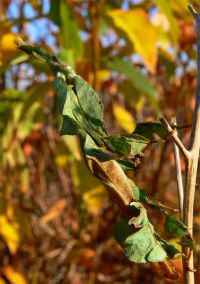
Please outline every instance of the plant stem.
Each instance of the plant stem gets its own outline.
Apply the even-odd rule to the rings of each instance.
[[[163,125],[167,129],[171,136],[174,141],[182,153],[186,161],[187,160],[188,160],[190,156],[190,153],[185,147],[182,143],[179,138],[176,134],[176,129],[174,128],[173,130],[172,127],[171,128],[170,123],[163,117],[161,117],[160,120]]]
[[[175,142],[174,143],[174,156],[176,172],[177,180],[177,184],[179,204],[180,215],[180,219],[183,220],[183,208],[184,192],[182,178],[181,164],[180,159],[180,154],[179,149]],[[172,117],[172,122],[176,124],[176,117],[174,117],[173,119]],[[179,136],[176,130],[175,135]]]
[[[196,183],[198,164],[200,145],[200,12],[198,13],[194,10],[192,6],[189,6],[189,9],[192,14],[194,18],[196,23],[197,37],[197,82],[195,102],[195,106],[190,141],[189,150],[186,149],[177,136],[166,119],[162,118],[161,121],[171,135],[174,141],[179,148],[183,155],[185,159],[186,165],[185,190],[184,194],[183,217],[183,222],[187,227],[190,234],[193,235],[193,214],[195,193]],[[193,252],[183,247],[183,249],[185,256],[183,263],[183,267],[184,281],[185,284],[195,284],[194,273],[194,261]]]
[[[197,86],[196,91],[195,106],[194,115],[191,134],[190,140],[190,144],[189,148],[190,156],[187,162],[186,167],[185,194],[184,203],[184,209],[183,220],[189,231],[192,236],[193,232],[193,212],[195,192],[197,172],[199,155],[200,143],[200,14],[195,11],[192,6],[189,6],[189,10],[190,10],[196,22],[197,38]],[[192,271],[194,266],[193,252],[192,252],[184,266],[186,268],[192,268],[190,269],[185,269],[184,274],[184,280],[186,284],[191,284],[195,283],[194,280],[194,271]],[[186,251],[187,255],[189,253],[187,249]]]

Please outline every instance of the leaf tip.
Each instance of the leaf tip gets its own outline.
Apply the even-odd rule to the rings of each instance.
[[[16,44],[17,48],[19,48],[24,45],[25,45],[25,42],[19,37],[18,37],[14,39],[14,43]]]

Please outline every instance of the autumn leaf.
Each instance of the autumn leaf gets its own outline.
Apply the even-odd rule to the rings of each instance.
[[[127,42],[132,49],[136,51],[140,55],[144,62],[147,68],[154,74],[157,60],[157,47],[156,45],[157,41],[156,34],[155,30],[150,21],[145,11],[140,9],[133,9],[128,11],[120,10],[113,10],[108,12],[106,18],[108,22]],[[145,34],[145,39],[144,37]]]
[[[24,275],[13,267],[9,265],[6,266],[1,269],[2,273],[9,281],[9,283],[14,284],[28,284],[28,283],[25,278]]]
[[[20,238],[20,229],[19,225],[16,221],[14,217],[14,216],[7,217],[6,215],[0,215],[0,234],[6,243],[11,253],[14,254],[16,253],[20,244],[21,239]]]
[[[115,104],[114,104],[113,108],[114,116],[118,124],[122,126],[122,128],[128,132],[128,133],[132,132],[135,127],[134,119],[132,115],[124,108],[119,105]]]

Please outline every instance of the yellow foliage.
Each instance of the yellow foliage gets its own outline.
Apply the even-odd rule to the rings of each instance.
[[[125,11],[125,10],[116,9],[109,12],[108,16],[112,21],[115,28],[127,39],[129,44],[142,58],[147,68],[154,74],[157,60],[157,40],[156,33],[155,29],[151,23],[146,12],[141,9],[134,9]],[[145,40],[143,39],[145,34]]]
[[[16,35],[12,33],[6,33],[1,37],[0,42],[0,46],[2,51],[15,51],[16,53],[16,46],[14,42],[14,41],[16,37]]]
[[[97,74],[99,83],[101,84],[109,77],[110,73],[110,71],[108,70],[99,70]],[[91,72],[89,74],[89,83],[92,84],[94,80],[94,74],[95,73]]]
[[[125,109],[120,106],[116,104],[115,104],[113,108],[114,116],[118,124],[125,130],[130,133],[135,129],[135,124],[133,116]]]
[[[15,220],[13,215],[9,216],[5,215],[1,214],[3,215],[0,215],[0,234],[6,243],[11,253],[14,254],[16,253],[20,243],[20,238],[19,225]]]
[[[17,51],[15,43],[14,45],[14,40],[16,37],[16,35],[12,33],[8,32],[9,33],[4,33],[0,38],[0,65],[5,62],[9,60],[13,59],[13,57],[16,53]]]
[[[11,284],[27,284],[27,282],[25,278],[22,273],[16,270],[11,266],[7,265],[9,266],[6,266],[2,268],[2,272],[7,279],[8,279]]]
[[[169,243],[172,245],[180,252],[182,251],[182,248],[180,244],[179,245],[180,239],[181,238],[173,238],[169,240]]]

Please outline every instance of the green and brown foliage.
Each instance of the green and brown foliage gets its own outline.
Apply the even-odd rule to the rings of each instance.
[[[102,185],[90,175],[82,160],[78,141],[75,136],[67,136],[59,137],[58,130],[61,124],[58,110],[63,111],[63,100],[58,106],[53,91],[53,77],[49,68],[42,61],[18,52],[13,42],[18,35],[30,41],[29,23],[45,18],[48,24],[45,36],[40,36],[40,27],[37,31],[37,43],[58,54],[59,58],[70,64],[101,96],[105,110],[106,132],[98,109],[95,117],[99,122],[91,125],[91,118],[84,117],[84,132],[78,125],[79,133],[90,131],[90,135],[99,147],[106,147],[112,152],[118,150],[116,159],[121,161],[124,166],[133,167],[120,157],[141,152],[141,148],[132,147],[132,136],[127,134],[133,132],[138,122],[156,120],[159,113],[171,118],[176,112],[179,125],[191,124],[194,100],[192,95],[194,91],[196,68],[194,64],[196,58],[193,20],[187,9],[188,1],[141,1],[137,4],[132,1],[50,1],[50,10],[44,14],[45,1],[19,1],[19,17],[7,20],[9,13],[7,9],[18,2],[12,1],[2,1],[0,48],[1,64],[1,90],[0,101],[1,122],[0,129],[1,134],[0,179],[1,192],[0,201],[0,232],[1,238],[0,249],[3,256],[1,261],[0,282],[21,283],[114,283],[127,281],[127,283],[161,283],[160,275],[170,276],[166,266],[163,271],[155,264],[138,266],[127,261],[119,247],[112,237],[112,231],[118,219],[119,212],[115,204],[110,201]],[[164,144],[153,144],[151,149],[147,149],[144,154],[146,158],[139,169],[128,172],[129,178],[149,193],[142,198],[155,205],[147,196],[152,195],[170,207],[177,207],[175,173],[170,169],[174,167],[171,145],[169,141]],[[153,222],[160,234],[165,219],[159,214],[152,214]],[[70,124],[62,126],[62,134],[77,134],[77,125],[76,120],[68,133]],[[142,141],[142,150],[152,139],[166,138],[158,134],[152,137],[151,131]],[[195,229],[197,234],[199,229],[198,194],[195,210]],[[63,80],[62,75],[57,77],[54,85],[59,84],[57,92],[65,93],[65,86],[59,87]],[[34,19],[30,19],[26,9],[27,4],[35,10]],[[179,242],[181,238],[172,239],[168,233],[164,233],[161,237],[168,238],[171,244]],[[85,106],[88,114],[95,111],[92,101]],[[183,141],[187,143],[189,129],[181,132]],[[180,258],[174,263],[179,271],[182,263]],[[137,126],[134,137],[135,141],[141,133]],[[71,117],[71,111],[68,107],[64,116]],[[47,53],[47,61],[57,60]],[[81,116],[78,110],[76,117]],[[179,236],[183,236],[184,228]],[[117,147],[124,144],[124,148]],[[120,226],[126,226],[123,222]],[[197,257],[199,253],[197,245]]]

